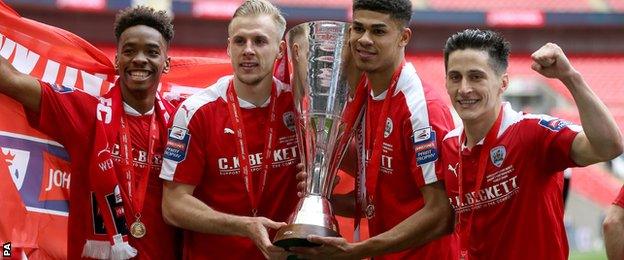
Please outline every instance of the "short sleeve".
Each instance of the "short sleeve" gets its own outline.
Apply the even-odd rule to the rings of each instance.
[[[581,127],[564,120],[544,115],[540,115],[537,119],[527,121],[532,125],[526,129],[532,131],[534,135],[532,142],[534,142],[536,147],[536,152],[541,153],[541,157],[544,163],[549,168],[547,172],[557,172],[565,170],[566,168],[579,166],[571,159],[571,148],[575,137],[582,129]]]
[[[406,143],[404,145],[410,149],[410,164],[411,173],[419,187],[433,183],[444,179],[444,173],[440,165],[440,158],[441,153],[440,149],[444,137],[453,127],[452,117],[447,106],[442,103],[438,100],[427,101],[427,120],[413,120],[413,116],[411,120],[406,120],[405,127],[413,131],[405,131],[406,135],[404,139]]]
[[[91,134],[90,128],[93,126],[96,119],[95,108],[98,102],[96,98],[78,89],[42,82],[40,80],[41,90],[41,99],[40,108],[38,113],[26,110],[26,114],[30,125],[48,135],[66,147],[71,146],[83,146]],[[75,138],[77,137],[86,137],[84,138]]]
[[[207,148],[204,136],[206,132],[202,127],[203,115],[196,110],[191,108],[186,103],[193,100],[186,100],[179,108],[174,117],[173,122],[168,132],[167,142],[163,157],[164,158],[160,177],[165,180],[183,183],[193,185],[199,185],[203,176],[206,163],[205,149]]]

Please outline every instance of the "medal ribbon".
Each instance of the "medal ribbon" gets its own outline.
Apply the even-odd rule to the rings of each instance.
[[[253,179],[251,166],[249,162],[249,155],[244,126],[242,120],[242,116],[238,100],[232,79],[227,89],[228,109],[231,122],[236,138],[236,148],[240,162],[240,169],[241,175],[245,184],[252,209],[253,216],[257,216],[259,201],[264,190],[268,173],[269,167],[272,163],[272,154],[274,142],[276,115],[276,102],[277,96],[275,82],[272,84],[269,108],[269,121],[266,127],[266,130],[263,156],[261,166],[261,176],[262,182],[256,194],[253,183]]]
[[[478,163],[475,193],[479,192],[482,185],[485,174],[487,164],[488,152],[492,147],[496,140],[501,125],[503,112],[502,106],[499,114],[494,124],[486,136],[483,145],[479,154],[479,159]],[[460,241],[460,259],[465,260],[469,259],[468,256],[468,251],[470,248],[470,241],[469,241],[474,211],[470,206],[467,205],[469,214],[466,223],[462,223],[462,212],[458,212]],[[463,163],[462,154],[462,146],[465,133],[462,133],[459,139],[458,159],[459,158],[458,172],[459,204],[459,208],[463,205],[464,189]],[[467,225],[464,231],[463,229],[463,225]]]
[[[372,148],[372,154],[369,162],[366,168],[366,188],[368,196],[368,201],[369,205],[373,205],[374,196],[376,193],[377,182],[381,165],[382,148],[384,129],[385,131],[385,123],[390,105],[390,100],[394,94],[402,69],[405,64],[405,60],[403,60],[399,67],[395,71],[392,76],[389,87],[386,94],[380,115],[378,119],[378,123],[374,131],[375,135],[373,140],[371,135],[373,131],[370,126],[371,118],[371,103],[370,98],[367,98],[367,104],[365,125],[367,130],[372,130],[370,131],[366,131],[365,142],[366,151],[369,151],[369,144],[373,143]],[[367,82],[366,84],[367,92],[371,94],[371,85]]]
[[[148,151],[146,164],[146,168],[141,176],[137,176],[133,165],[132,152],[132,142],[129,127],[127,124],[127,115],[124,113],[121,118],[120,123],[120,151],[122,159],[121,167],[124,174],[127,185],[127,193],[124,189],[120,189],[122,195],[126,201],[130,201],[129,205],[132,213],[135,215],[135,221],[140,223],[141,213],[143,208],[149,176],[149,172],[151,168],[154,152],[154,148],[158,133],[158,127],[155,119],[156,117],[156,112],[154,108],[154,112],[151,117],[150,122],[150,127],[148,135]],[[135,178],[141,178],[138,184],[132,180]]]
[[[347,138],[341,138],[340,140],[345,142],[347,146],[351,136],[354,135],[357,143],[358,157],[357,155],[358,165],[357,173],[355,178],[354,197],[355,206],[354,237],[355,241],[359,241],[359,225],[361,218],[361,201],[366,198],[362,193],[361,195],[362,190],[361,186],[364,182],[360,179],[365,175],[360,173],[364,173],[364,155],[363,151],[365,150],[361,144],[363,138],[360,133],[364,131],[363,127],[356,127],[362,120],[365,109],[364,103],[367,98],[367,89],[365,85],[366,78],[363,74],[354,90],[353,98],[350,98],[347,105],[344,118],[345,125],[346,125],[344,133],[350,136]]]

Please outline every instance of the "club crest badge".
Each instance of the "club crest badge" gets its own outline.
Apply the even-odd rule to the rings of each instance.
[[[391,119],[387,117],[384,130],[384,138],[390,137],[388,136],[392,133],[393,127],[393,123]]]
[[[373,204],[369,204],[365,209],[365,214],[366,218],[370,220],[371,219],[375,216],[375,206]]]
[[[503,146],[497,146],[490,150],[490,157],[492,164],[493,164],[497,167],[501,167],[506,156],[506,148]]]
[[[283,113],[283,122],[286,127],[292,132],[296,131],[295,130],[295,122],[294,113],[290,111]]]

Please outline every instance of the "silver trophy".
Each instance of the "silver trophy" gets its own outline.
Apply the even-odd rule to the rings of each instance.
[[[306,194],[299,202],[295,211],[288,220],[288,225],[278,230],[273,244],[287,249],[294,246],[318,246],[307,241],[306,237],[311,234],[322,236],[339,236],[338,226],[329,201],[338,167],[351,133],[345,116],[351,91],[347,83],[346,62],[348,29],[348,23],[329,21],[315,21],[298,25],[289,31],[287,35],[289,61],[293,69],[291,79],[296,115],[296,128],[299,147],[302,152],[302,161],[308,174]]]

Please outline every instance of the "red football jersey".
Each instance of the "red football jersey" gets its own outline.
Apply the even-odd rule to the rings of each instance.
[[[619,205],[619,206],[624,208],[624,186],[623,186],[618,196],[614,202],[614,204]]]
[[[32,125],[64,145],[70,156],[72,171],[70,190],[70,207],[68,221],[68,259],[80,259],[88,233],[101,235],[101,240],[107,240],[103,219],[96,213],[100,209],[93,203],[89,188],[89,159],[84,157],[89,155],[91,151],[93,128],[96,117],[96,107],[99,103],[98,99],[77,89],[48,84],[41,82],[42,92],[40,110],[39,114],[29,113],[29,120]],[[151,166],[141,220],[145,224],[147,232],[143,238],[137,240],[128,235],[130,244],[138,250],[138,259],[179,259],[180,249],[179,243],[181,236],[177,235],[176,229],[164,223],[161,211],[162,189],[162,180],[158,178],[166,137],[160,134],[158,139],[155,143],[154,157],[150,159]],[[133,149],[132,154],[135,174],[140,175],[144,173],[147,162],[148,133],[151,116],[130,116],[128,118]],[[120,187],[125,190],[127,185],[120,169],[119,142],[117,137],[117,141],[111,151],[118,175]],[[159,132],[165,133],[166,122],[158,122]],[[125,212],[130,212],[128,201],[124,201]],[[134,220],[134,216],[127,216],[129,225]],[[133,176],[134,181],[148,176]]]
[[[252,208],[241,172],[236,145],[235,133],[229,116],[226,93],[232,76],[228,76],[221,79],[215,84],[192,96],[182,103],[174,118],[165,152],[163,167],[160,177],[166,180],[197,186],[193,195],[217,211],[235,215],[252,216]],[[257,215],[266,217],[275,221],[286,221],[295,208],[298,201],[296,186],[296,166],[300,160],[294,125],[293,99],[289,87],[276,80],[277,94],[275,112],[277,118],[275,128],[275,144],[264,190],[260,198]],[[189,231],[185,234],[184,259],[264,259],[263,255],[250,239],[242,237],[205,234]],[[269,107],[267,103],[259,108],[239,98],[253,178],[254,189],[258,190],[261,182],[260,175],[261,165],[264,149],[266,124],[269,120]]]
[[[439,148],[443,137],[453,126],[452,117],[448,108],[434,89],[427,86],[423,86],[412,64],[406,64],[401,71],[394,94],[390,98],[390,105],[384,125],[378,126],[382,108],[387,93],[376,97],[369,96],[367,111],[370,122],[361,125],[368,125],[369,136],[374,136],[373,130],[379,127],[385,127],[382,145],[381,164],[374,197],[374,215],[369,220],[369,231],[371,237],[389,230],[419,210],[424,207],[424,200],[418,188],[444,179],[438,162]],[[449,235],[417,248],[412,248],[397,253],[375,257],[377,259],[454,259],[451,249],[457,245],[453,237]],[[372,154],[371,148],[374,140],[367,140],[367,158]],[[366,181],[370,181],[370,176],[366,176]]]
[[[532,115],[514,111],[509,104],[504,104],[501,126],[491,149],[487,153],[487,161],[483,180],[477,192],[476,187],[478,163],[483,141],[471,149],[461,148],[461,169],[459,169],[459,138],[463,131],[462,127],[457,128],[447,134],[443,141],[442,152],[442,166],[446,176],[445,181],[449,199],[456,212],[460,213],[460,224],[456,228],[456,232],[463,233],[471,224],[468,254],[471,259],[568,259],[568,245],[563,222],[562,173],[565,168],[578,166],[570,158],[571,144],[582,127],[545,115]],[[464,193],[460,204],[458,177],[460,170],[463,177]],[[473,211],[472,223],[469,223],[470,211]]]

